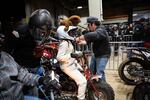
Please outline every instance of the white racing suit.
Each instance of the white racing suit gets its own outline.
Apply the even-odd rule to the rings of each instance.
[[[40,76],[32,74],[27,71],[27,69],[25,69],[19,66],[9,54],[5,52],[1,51],[0,54],[1,54],[0,63],[0,100],[23,100],[24,96],[22,90],[22,89],[24,85],[28,85],[33,86],[38,85],[38,81],[40,77]]]
[[[85,93],[87,82],[87,80],[86,79],[78,69],[78,68],[82,68],[81,67],[77,61],[76,59],[71,57],[71,54],[74,50],[72,43],[68,40],[69,41],[65,40],[61,40],[59,47],[57,56],[57,60],[60,62],[60,66],[61,70],[69,76],[74,80],[75,80],[75,81],[78,86],[78,94],[77,96],[79,100],[81,100],[85,99]]]

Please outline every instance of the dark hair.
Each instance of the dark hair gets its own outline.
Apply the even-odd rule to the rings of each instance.
[[[101,22],[100,21],[97,21],[93,22],[92,22],[88,24],[93,24],[93,23],[97,26],[100,26],[101,24]]]
[[[96,26],[100,26],[101,22],[100,21],[96,21],[94,22]]]

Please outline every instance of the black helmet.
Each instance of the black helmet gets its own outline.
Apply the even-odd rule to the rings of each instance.
[[[29,21],[29,25],[31,28],[35,28],[33,27],[38,28],[42,28],[42,26],[47,25],[48,25],[49,29],[52,24],[52,20],[51,15],[49,11],[45,9],[39,9],[35,11],[31,14]]]
[[[46,38],[48,34],[47,35],[48,31],[49,29],[50,31],[52,24],[52,18],[49,11],[45,9],[39,9],[35,11],[31,14],[29,21],[29,27],[33,29],[31,33],[31,34],[34,38],[38,45],[39,43],[39,45],[44,41],[45,41]]]

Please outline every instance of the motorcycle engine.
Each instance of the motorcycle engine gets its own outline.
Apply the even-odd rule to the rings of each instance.
[[[60,75],[59,73],[60,77],[60,83],[62,86],[62,91],[75,92],[76,92],[78,88],[74,80],[73,80],[65,74],[62,72]]]

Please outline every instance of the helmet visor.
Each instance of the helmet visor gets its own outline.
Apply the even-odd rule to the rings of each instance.
[[[44,42],[47,36],[48,31],[48,27],[46,25],[41,28],[36,28],[34,32],[33,30],[33,36],[37,44],[40,45]]]

